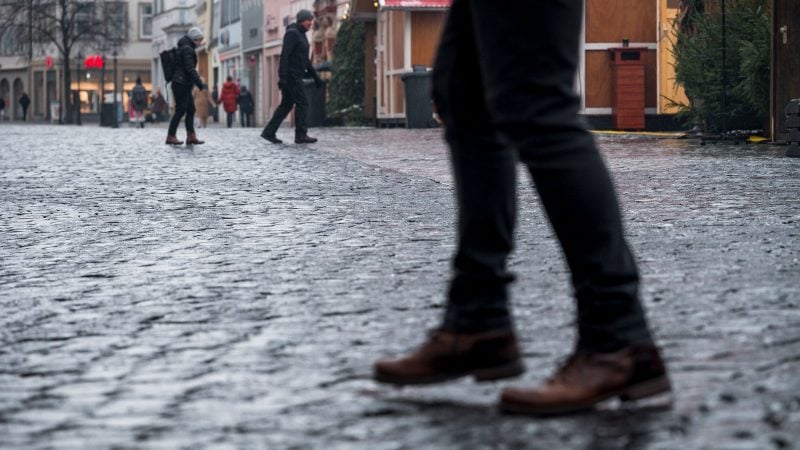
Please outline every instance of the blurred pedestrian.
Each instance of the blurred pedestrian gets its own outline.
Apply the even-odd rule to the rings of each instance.
[[[306,124],[307,120],[308,100],[306,96],[303,81],[304,74],[313,78],[317,86],[321,86],[323,82],[314,69],[309,58],[309,44],[306,34],[314,22],[314,16],[310,11],[303,9],[296,14],[296,22],[289,25],[283,39],[282,51],[279,64],[279,77],[278,86],[281,91],[282,99],[272,118],[261,133],[261,137],[272,143],[283,143],[277,138],[276,133],[281,123],[295,107],[295,143],[301,144],[318,142],[316,138],[308,137]]]
[[[591,408],[605,399],[635,400],[671,391],[668,374],[649,330],[638,293],[639,273],[624,237],[620,212],[611,179],[591,136],[577,116],[580,101],[574,92],[583,6],[582,0],[556,0],[548,2],[453,0],[436,57],[433,78],[434,101],[446,127],[445,135],[450,148],[458,202],[458,238],[446,309],[441,324],[421,347],[404,357],[377,361],[374,368],[375,380],[396,385],[435,383],[470,375],[479,380],[491,380],[520,375],[524,370],[508,304],[508,285],[514,278],[505,265],[512,249],[516,212],[516,162],[520,161],[527,166],[569,266],[577,305],[577,340],[573,353],[549,380],[534,388],[504,390],[499,403],[503,411],[539,415],[561,414]],[[521,17],[531,22],[523,26],[506,26],[518,22]]]
[[[209,113],[210,107],[216,106],[212,99],[207,87],[204,82],[203,87],[205,88],[201,89],[194,88],[194,101],[196,112],[195,116],[201,128],[206,128],[208,123]]]
[[[237,111],[237,100],[240,93],[239,87],[236,84],[231,76],[228,76],[226,81],[223,85],[220,96],[224,109],[226,113],[227,127],[232,128],[233,123],[236,111]]]
[[[180,39],[177,46],[178,60],[171,83],[175,101],[175,112],[170,122],[166,143],[170,145],[179,145],[183,143],[177,139],[176,134],[179,122],[185,115],[185,125],[187,132],[186,145],[192,145],[205,143],[197,138],[194,127],[194,117],[195,109],[192,94],[192,84],[200,89],[204,88],[196,68],[197,62],[196,48],[202,44],[204,36],[201,30],[197,27],[192,27],[187,34]]]
[[[0,97],[0,121],[4,120],[5,112],[6,101],[5,100],[3,97]]]
[[[240,112],[240,122],[242,127],[251,127],[253,123],[252,119],[255,105],[254,104],[254,100],[252,94],[248,90],[246,86],[242,86],[240,94],[237,100]]]
[[[146,90],[143,85],[140,77],[137,77],[135,85],[131,92],[131,104],[133,113],[132,116],[140,128],[144,128],[144,111],[148,105],[148,95]]]
[[[158,123],[162,122],[168,105],[165,99],[160,90],[160,87],[156,87],[156,91],[152,96],[151,103],[152,101],[152,111],[155,117],[155,121]]]
[[[218,109],[219,101],[219,93],[217,85],[215,84],[211,93],[211,97],[215,105],[211,110],[211,114],[215,123],[219,123],[219,107]]]
[[[19,103],[22,109],[23,115],[23,121],[27,121],[27,116],[28,108],[31,102],[29,97],[24,91],[19,99]]]

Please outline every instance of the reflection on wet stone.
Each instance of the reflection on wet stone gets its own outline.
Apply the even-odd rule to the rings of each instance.
[[[515,382],[480,384],[462,381],[431,388],[387,389],[368,380],[373,359],[417,345],[441,314],[454,238],[454,200],[447,153],[439,130],[320,129],[318,145],[266,145],[250,130],[207,129],[207,144],[192,150],[165,148],[162,129],[145,130],[3,125],[0,135],[0,359],[0,448],[326,448],[401,449],[434,448],[725,448],[748,449],[793,448],[800,439],[800,185],[797,162],[770,146],[720,146],[625,136],[597,138],[619,191],[630,241],[639,259],[648,314],[669,363],[676,391],[674,408],[613,409],[548,420],[501,416],[494,407],[499,390],[506,385],[531,383],[544,377],[571,347],[573,314],[568,274],[532,187],[521,177],[518,241],[510,266],[523,276],[513,287],[514,307],[528,372]]]

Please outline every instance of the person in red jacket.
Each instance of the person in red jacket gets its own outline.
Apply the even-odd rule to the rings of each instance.
[[[231,129],[233,122],[235,113],[237,110],[237,99],[240,94],[240,90],[237,84],[233,80],[232,76],[228,76],[225,83],[223,85],[220,95],[220,99],[227,116],[227,127]]]

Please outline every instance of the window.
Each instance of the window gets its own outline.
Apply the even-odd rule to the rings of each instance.
[[[153,33],[153,8],[152,4],[139,4],[139,38],[142,39],[151,38]]]
[[[128,33],[127,10],[127,4],[123,2],[114,2],[107,5],[107,22],[110,27],[110,39],[116,42],[123,42],[127,40]]]
[[[223,27],[232,23],[234,23],[240,19],[240,0],[222,0],[220,7],[221,25]]]

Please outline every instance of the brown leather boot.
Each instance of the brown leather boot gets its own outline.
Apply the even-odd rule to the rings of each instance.
[[[549,415],[565,414],[592,408],[600,402],[613,397],[618,397],[623,401],[637,400],[670,392],[671,388],[666,369],[656,347],[651,345],[628,347],[614,353],[599,353],[577,352],[573,354],[554,376],[540,386],[528,389],[514,388],[505,389],[501,396],[500,408],[503,412],[529,414],[544,416]]]
[[[184,141],[179,141],[176,136],[172,135],[168,135],[165,143],[168,145],[182,145]]]
[[[380,360],[374,364],[374,379],[380,382],[398,385],[407,385],[436,383],[471,375],[478,381],[486,381],[516,376],[525,371],[521,361],[514,332],[508,331],[495,331],[467,334],[461,334],[438,330],[434,330],[427,341],[415,351],[401,358]]]
[[[196,135],[195,133],[187,133],[186,145],[199,145],[204,143],[204,141],[199,140]]]

